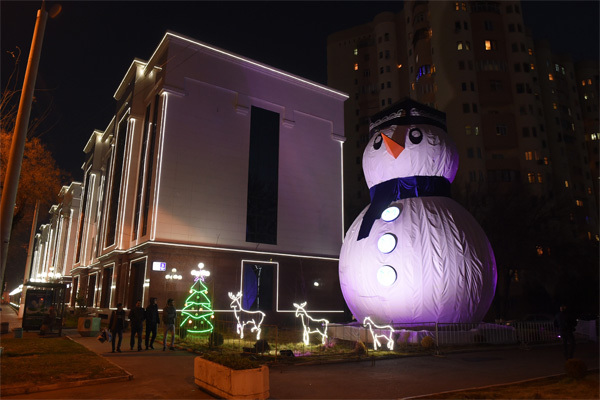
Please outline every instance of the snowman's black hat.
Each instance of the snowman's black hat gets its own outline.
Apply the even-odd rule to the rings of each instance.
[[[386,109],[379,112],[370,117],[370,137],[376,132],[393,125],[434,125],[446,131],[446,114],[440,111],[421,103],[415,101],[409,98],[405,98]]]

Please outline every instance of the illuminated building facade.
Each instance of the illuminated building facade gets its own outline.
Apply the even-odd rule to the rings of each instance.
[[[332,34],[328,39],[328,85],[350,94],[345,106],[346,139],[344,173],[346,228],[370,201],[362,170],[362,154],[368,140],[369,117],[406,97],[446,112],[448,132],[457,144],[460,164],[452,189],[453,197],[460,200],[474,194],[507,193],[516,190],[535,196],[543,201],[564,202],[570,210],[573,237],[597,240],[598,224],[596,192],[592,176],[597,177],[597,143],[584,148],[584,137],[589,137],[588,145],[598,130],[598,108],[587,102],[590,111],[582,113],[581,90],[598,89],[597,70],[587,67],[584,79],[575,77],[581,73],[571,62],[558,60],[544,45],[535,43],[524,25],[519,1],[468,1],[452,2],[406,1],[400,13],[380,13],[371,22]],[[593,83],[592,88],[580,86],[583,79]],[[565,181],[573,182],[575,187],[565,188]],[[589,172],[596,163],[596,173]],[[548,81],[551,74],[558,79]]]
[[[85,148],[84,176],[80,222],[74,234],[72,306],[77,295],[85,297],[88,305],[104,313],[121,301],[127,309],[141,299],[145,307],[151,297],[156,297],[160,308],[172,297],[181,310],[195,278],[191,273],[201,261],[211,273],[206,282],[215,312],[230,312],[228,292],[244,291],[243,305],[248,309],[258,309],[272,315],[293,315],[293,303],[307,300],[316,305],[314,310],[340,316],[345,308],[337,275],[338,256],[343,237],[342,182],[342,146],[344,139],[343,103],[347,98],[346,94],[174,33],[168,32],[147,62],[135,58],[115,93],[116,114],[105,130],[94,132]]]

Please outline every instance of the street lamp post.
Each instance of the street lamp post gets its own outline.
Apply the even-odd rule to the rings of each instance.
[[[21,95],[9,157],[6,169],[6,173],[0,205],[1,264],[0,275],[0,282],[4,282],[4,277],[16,198],[30,115],[33,96],[42,47],[44,34],[48,13],[45,8],[45,3],[43,2],[38,12],[30,52]],[[50,12],[52,18],[60,13],[61,5],[54,5]]]

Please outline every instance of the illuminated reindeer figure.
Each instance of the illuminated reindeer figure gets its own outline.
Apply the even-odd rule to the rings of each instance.
[[[363,325],[367,326],[370,332],[373,339],[373,347],[375,351],[382,345],[378,338],[383,338],[387,340],[387,348],[392,351],[394,347],[393,334],[395,332],[392,326],[386,325],[388,326],[378,326],[372,321],[370,317],[366,317],[363,322]],[[374,332],[373,328],[380,330],[385,329],[389,329],[389,335],[385,335],[377,334]]]
[[[265,313],[258,311],[251,311],[243,309],[242,305],[240,300],[242,296],[242,292],[240,291],[235,296],[229,291],[229,297],[233,300],[229,307],[233,308],[234,314],[237,320],[237,335],[238,333],[243,340],[244,336],[244,329],[246,325],[252,324],[251,332],[257,331],[256,337],[256,341],[260,339],[261,328],[260,328],[265,316]],[[242,321],[239,319],[245,315],[247,315],[246,317],[251,319],[246,321]]]
[[[312,333],[317,333],[321,336],[322,344],[325,344],[327,336],[327,329],[329,321],[325,319],[315,319],[309,316],[304,307],[308,304],[305,302],[299,305],[293,302],[294,307],[296,307],[296,311],[295,315],[296,317],[300,316],[304,327],[303,338],[304,344],[307,345],[309,344],[309,335]],[[321,331],[316,325],[323,326],[323,330]],[[310,324],[312,323],[316,328],[311,329]]]

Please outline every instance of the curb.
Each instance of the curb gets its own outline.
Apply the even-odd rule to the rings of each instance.
[[[406,397],[400,399],[402,400],[407,400],[426,399],[436,395],[449,394],[457,392],[462,392],[466,391],[490,389],[500,387],[538,381],[550,378],[561,377],[567,376],[564,372],[559,374],[549,375],[545,376],[516,381],[498,384],[467,388],[447,391],[431,393],[424,395],[415,396],[411,397]],[[586,371],[589,373],[597,372],[600,370],[597,368]]]
[[[53,384],[37,386],[2,388],[0,390],[2,396],[26,394],[38,392],[50,391],[67,388],[78,387],[86,385],[92,385],[109,383],[123,381],[132,380],[134,376],[125,371],[129,375],[121,376],[104,378],[57,383]]]

